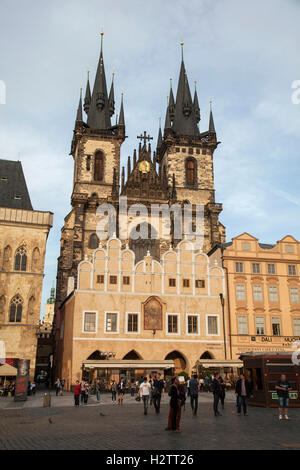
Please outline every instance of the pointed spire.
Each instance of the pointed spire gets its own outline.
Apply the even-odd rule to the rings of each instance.
[[[170,78],[170,93],[169,104],[169,108],[170,120],[172,121],[174,120],[175,112],[175,102],[172,87],[172,78]]]
[[[210,111],[209,128],[209,132],[214,133],[216,133],[215,128],[213,115],[212,108],[212,101],[210,101]]]
[[[117,171],[115,167],[114,166],[113,173],[113,178],[112,193],[112,197],[114,198],[118,197],[118,184]]]
[[[125,169],[123,165],[122,170],[122,175],[121,177],[122,191],[125,185]]]
[[[176,99],[175,112],[173,124],[173,130],[177,135],[197,136],[199,135],[199,131],[198,127],[190,91],[188,80],[183,58],[183,43],[181,43],[182,51],[182,58],[179,78]]]
[[[171,123],[169,109],[169,97],[167,97],[167,105],[166,114],[164,130],[167,131],[165,130],[170,130],[172,128]]]
[[[133,160],[133,167],[135,168],[137,160],[137,154],[136,149],[134,149]]]
[[[110,115],[107,89],[103,56],[103,31],[101,31],[101,47],[100,56],[98,64],[94,86],[91,101],[90,107],[88,115],[88,124],[90,128],[95,129],[106,130],[111,127]]]
[[[89,78],[90,71],[88,69],[87,76],[87,82],[85,95],[84,104],[84,110],[87,115],[88,113],[90,108],[91,100],[91,94]]]
[[[157,146],[157,150],[161,147],[162,143],[162,138],[161,123],[161,117],[159,117],[159,130],[158,135]]]
[[[77,111],[76,120],[76,122],[81,122],[83,121],[82,108],[82,88],[80,88],[80,96],[79,103]]]
[[[119,119],[118,125],[121,126],[125,126],[124,108],[123,101],[123,94],[122,92],[121,105]]]
[[[131,160],[130,156],[128,156],[127,169],[127,179],[128,179],[131,173]]]
[[[112,76],[112,82],[109,97],[109,107],[110,117],[112,117],[115,111],[115,107],[114,92],[114,77],[115,73],[113,71]]]
[[[196,119],[197,121],[197,123],[199,123],[201,118],[200,113],[200,109],[198,100],[197,91],[197,81],[195,81],[195,89],[193,105]]]

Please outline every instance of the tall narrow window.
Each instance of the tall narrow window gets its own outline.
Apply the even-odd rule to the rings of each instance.
[[[94,158],[94,180],[97,181],[103,181],[104,175],[104,156],[102,152],[101,151],[97,151]]]
[[[297,287],[290,287],[290,301],[293,303],[298,303],[299,301],[299,292]]]
[[[274,336],[280,336],[281,334],[280,321],[280,317],[272,317],[272,332]]]
[[[238,316],[238,334],[245,335],[249,334],[248,333],[248,328],[247,317],[244,315],[240,315],[242,316]]]
[[[168,315],[168,333],[178,333],[178,316],[176,315]]]
[[[128,332],[138,332],[138,314],[128,314],[128,319],[127,328]]]
[[[238,273],[243,273],[244,271],[244,266],[243,262],[236,262],[235,265],[235,271]]]
[[[300,336],[300,318],[295,318],[293,319],[294,335],[296,336]]]
[[[236,286],[236,300],[238,301],[242,301],[246,300],[245,284],[239,284],[237,285]]]
[[[96,313],[94,312],[85,312],[84,315],[84,332],[96,332]]]
[[[259,335],[264,335],[265,333],[265,318],[262,316],[257,316],[256,319],[256,334]]]
[[[207,331],[208,335],[217,335],[218,333],[218,326],[217,317],[215,316],[208,316],[207,319]]]
[[[20,246],[17,250],[15,256],[15,270],[18,271],[26,271],[27,261],[27,254],[26,249],[24,246]]]
[[[269,286],[269,298],[270,302],[278,302],[278,290],[277,286]]]
[[[256,302],[262,302],[263,300],[263,295],[262,286],[260,285],[254,285],[253,288],[253,300]]]
[[[189,315],[188,318],[188,333],[191,334],[197,334],[198,332],[198,317],[194,315]]]
[[[195,184],[196,182],[196,167],[195,160],[191,158],[189,159],[187,159],[186,167],[187,177],[187,184],[191,186]]]
[[[10,307],[10,312],[9,321],[12,322],[21,322],[22,318],[23,301],[19,295],[17,295],[11,300]]]
[[[107,313],[106,318],[106,331],[107,333],[112,332],[117,332],[118,326],[118,314],[116,313]]]

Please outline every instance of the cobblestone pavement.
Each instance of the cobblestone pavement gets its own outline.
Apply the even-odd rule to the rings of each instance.
[[[67,449],[80,450],[95,449],[114,450],[141,449],[154,450],[239,449],[300,449],[300,409],[290,409],[291,421],[279,421],[277,409],[266,409],[250,407],[248,417],[237,417],[236,412],[234,395],[229,392],[222,416],[215,418],[212,409],[212,398],[210,394],[201,394],[198,416],[193,418],[188,400],[182,415],[182,434],[165,431],[168,413],[168,396],[164,399],[159,416],[154,413],[153,407],[149,407],[149,414],[144,417],[142,404],[126,395],[124,406],[112,405],[109,395],[103,396],[100,406],[92,396],[87,406],[74,407],[71,394],[67,394],[63,397],[52,397],[52,408],[42,408],[42,395],[38,394],[24,403],[15,403],[10,399],[0,398],[0,449]]]

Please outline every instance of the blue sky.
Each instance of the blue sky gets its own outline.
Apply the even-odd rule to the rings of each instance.
[[[214,158],[216,201],[223,203],[222,221],[227,228],[227,240],[247,230],[263,242],[275,242],[288,233],[300,240],[300,193],[299,189],[300,151],[300,106],[292,103],[292,82],[300,79],[299,29],[300,2],[296,0],[244,0],[151,0],[117,0],[110,2],[103,0],[71,0],[44,2],[29,0],[0,0],[0,42],[1,46],[0,80],[5,81],[7,89],[6,105],[0,105],[0,158],[21,159],[34,209],[54,212],[54,226],[48,238],[42,311],[56,272],[60,233],[64,218],[70,209],[73,162],[69,154],[80,86],[85,86],[88,65],[93,79],[100,48],[99,31],[104,27],[104,60],[109,87],[111,74],[115,70],[115,88],[118,110],[122,90],[124,94],[127,139],[122,148],[123,164],[137,145],[136,136],[145,130],[157,138],[159,114],[164,118],[170,76],[176,89],[180,64],[180,40],[184,41],[184,57],[191,88],[196,79],[201,112],[200,130],[208,128],[209,102],[212,98],[216,130],[220,143]]]

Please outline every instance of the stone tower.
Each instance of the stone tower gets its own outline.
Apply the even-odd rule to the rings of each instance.
[[[215,202],[213,157],[214,152],[218,145],[212,110],[210,110],[209,130],[204,132],[199,132],[200,110],[196,87],[193,100],[191,94],[182,52],[182,59],[176,97],[175,101],[171,84],[165,121],[164,133],[159,129],[157,148],[157,161],[159,165],[159,170],[162,180],[166,179],[169,186],[176,186],[177,201],[182,203],[199,204],[204,205],[204,242],[203,251],[208,252],[216,243],[225,242],[225,227],[217,220],[222,209],[222,205]]]
[[[58,261],[57,288],[56,302],[58,306],[76,286],[77,265],[98,246],[99,242],[96,232],[96,208],[103,203],[117,204],[119,189],[120,165],[120,149],[125,137],[125,124],[123,104],[123,96],[117,125],[111,125],[111,118],[115,112],[114,85],[113,79],[108,95],[103,56],[103,33],[101,33],[101,50],[92,94],[88,77],[84,101],[82,104],[82,91],[81,93],[76,117],[74,133],[70,153],[74,160],[73,187],[71,198],[71,211],[66,217],[61,233],[61,249]],[[84,123],[82,105],[87,116],[86,122]]]

